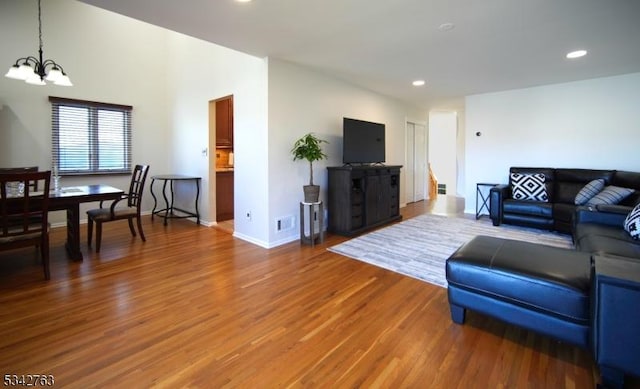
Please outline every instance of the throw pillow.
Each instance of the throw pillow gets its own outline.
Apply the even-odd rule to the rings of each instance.
[[[588,206],[594,206],[604,204],[612,205],[618,203],[633,193],[635,191],[632,189],[614,186],[610,186],[606,186],[602,191],[592,198],[585,204]]]
[[[605,183],[604,179],[595,179],[585,185],[578,193],[575,198],[574,205],[583,205],[587,203],[591,199],[604,189]]]
[[[627,216],[624,223],[624,229],[629,233],[632,238],[636,240],[640,240],[640,203],[634,207],[634,208]]]
[[[548,202],[548,197],[545,184],[545,178],[544,174],[538,173],[533,174],[525,173],[511,173],[512,193],[513,198],[519,200],[526,200]]]

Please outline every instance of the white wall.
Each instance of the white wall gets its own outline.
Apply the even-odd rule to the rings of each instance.
[[[431,167],[437,178],[439,185],[445,184],[447,188],[447,195],[454,196],[458,193],[457,186],[457,175],[458,177],[457,160],[458,124],[457,117],[457,113],[452,111],[433,111],[429,113],[429,149],[428,156]]]
[[[168,89],[170,133],[169,148],[171,172],[203,177],[200,213],[204,223],[215,222],[215,180],[208,181],[215,171],[215,141],[209,138],[209,101],[228,95],[234,95],[234,148],[235,158],[234,179],[235,235],[259,243],[267,241],[267,223],[268,197],[264,195],[268,190],[267,171],[267,77],[268,61],[170,31],[168,35],[168,57],[164,60],[168,63],[169,85]],[[184,199],[193,199],[193,187],[185,186],[182,193]],[[208,156],[202,156],[202,149],[210,147]],[[252,213],[251,221],[242,216],[248,211]],[[193,208],[192,204],[178,204],[187,209]],[[206,72],[193,71],[194,67]]]
[[[304,161],[292,161],[291,148],[296,140],[308,132],[313,132],[330,143],[323,148],[330,159],[314,163],[314,183],[321,186],[321,199],[326,203],[327,181],[327,166],[342,166],[342,118],[348,117],[386,124],[386,164],[403,165],[405,157],[405,124],[407,117],[426,122],[426,113],[403,103],[345,83],[341,81],[284,61],[269,59],[269,135],[268,139],[269,165],[268,175],[269,187],[269,218],[268,222],[269,240],[266,244],[270,247],[299,238],[299,203],[303,198],[302,186],[308,183],[308,164]],[[294,229],[276,232],[276,217],[295,216],[296,223]],[[401,191],[405,190],[404,175],[401,179]],[[403,191],[400,198],[405,198]]]
[[[512,166],[535,166],[613,169],[640,171],[640,92],[640,73],[625,75],[472,96],[466,97],[466,151],[465,156],[466,212],[473,213],[475,204],[475,182],[507,183],[508,179],[508,169]],[[483,134],[479,137],[474,134],[479,131]]]
[[[42,2],[44,57],[59,62],[74,83],[73,87],[29,85],[21,81],[0,77],[0,166],[25,166],[36,165],[43,169],[51,169],[51,110],[48,96],[54,96],[129,105],[133,106],[132,137],[134,163],[151,164],[150,175],[165,170],[169,167],[164,157],[167,150],[168,129],[166,117],[165,67],[161,65],[165,60],[165,33],[155,27],[74,1],[64,0],[48,0]],[[2,76],[18,58],[30,55],[35,56],[38,50],[37,5],[35,1],[13,0],[1,0],[0,5],[0,61]],[[62,185],[104,183],[121,188],[128,188],[129,176],[109,176],[62,177]],[[50,220],[55,224],[64,224],[64,212],[53,212]],[[153,202],[148,193],[144,198],[144,208],[150,211]],[[85,216],[84,210],[97,204],[82,204],[81,217]]]

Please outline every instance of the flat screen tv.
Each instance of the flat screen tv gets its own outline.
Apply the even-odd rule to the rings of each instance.
[[[343,118],[343,164],[364,164],[381,163],[385,162],[385,124],[371,122],[348,118]]]

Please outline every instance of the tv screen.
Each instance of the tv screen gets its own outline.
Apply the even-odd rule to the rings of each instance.
[[[381,163],[385,162],[385,124],[376,123],[348,118],[343,118],[343,164],[358,163],[366,164],[373,163]]]

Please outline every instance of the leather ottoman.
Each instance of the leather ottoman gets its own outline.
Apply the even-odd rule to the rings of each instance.
[[[587,348],[589,344],[590,312],[590,288],[591,254],[526,242],[483,236],[478,236],[456,250],[446,261],[446,276],[448,283],[448,298],[453,322],[464,323],[466,308],[498,318],[512,324],[547,335],[566,342]]]

